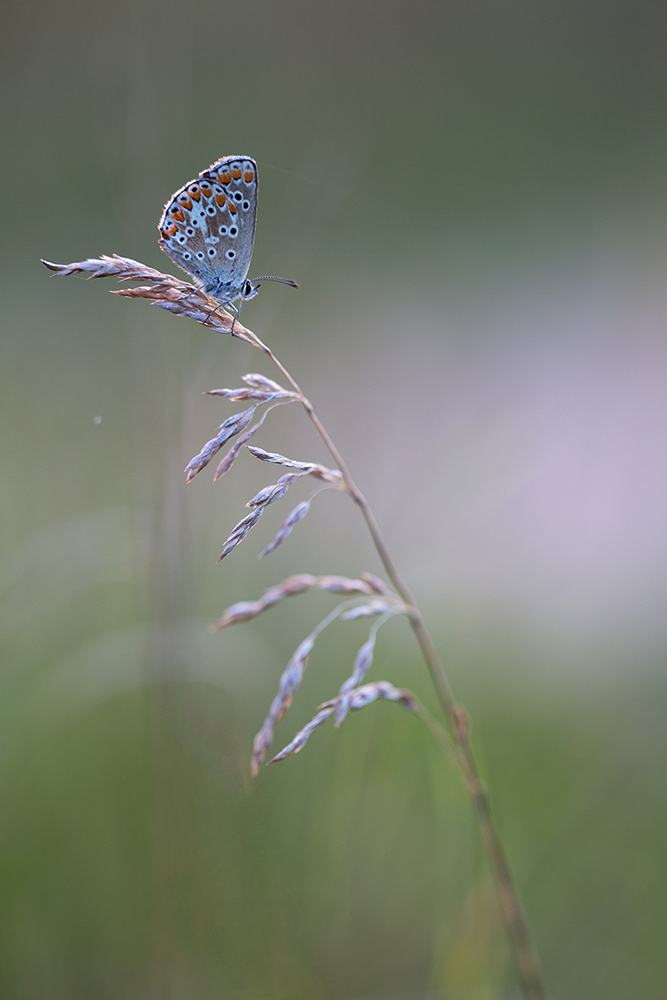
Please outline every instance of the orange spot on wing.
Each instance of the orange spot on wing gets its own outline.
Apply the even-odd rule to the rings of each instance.
[[[243,176],[246,183],[249,183],[254,180],[254,172],[250,171],[246,171]]]
[[[233,215],[237,214],[237,208],[230,201],[228,204],[228,208],[231,214]]]
[[[184,217],[183,212],[178,208],[174,208],[171,213],[173,218],[180,222],[184,222]]]
[[[217,194],[215,199],[217,203],[220,207],[224,206],[226,200],[226,196],[223,194]]]
[[[222,184],[228,184],[231,180],[231,174],[227,171],[221,171],[218,176],[218,178]]]
[[[189,193],[198,203],[200,199],[200,193],[199,188],[192,188]]]
[[[205,197],[209,198],[212,194],[212,190],[213,189],[202,186],[202,193],[203,193]]]
[[[188,197],[184,195],[179,199],[181,204],[188,210],[192,210],[192,201]]]
[[[233,179],[237,180],[241,178],[242,176],[242,171],[239,169],[232,169],[231,172]]]
[[[162,236],[166,238],[166,237],[175,235],[178,231],[178,227],[172,223],[161,231]]]

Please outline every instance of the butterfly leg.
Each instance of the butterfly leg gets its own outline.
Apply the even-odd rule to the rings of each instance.
[[[233,320],[231,333],[233,334],[234,325],[238,316],[238,309],[230,302],[222,302],[209,312],[203,320],[203,324],[206,325],[211,318],[224,306],[233,309],[235,314]]]
[[[227,304],[234,312],[234,316],[230,333],[231,333],[231,336],[234,336],[234,330],[236,322],[239,318],[240,311],[240,307],[243,301],[242,298],[238,307],[231,302]]]
[[[218,305],[208,313],[204,319],[203,322],[204,326],[210,320],[221,307],[221,305]]]

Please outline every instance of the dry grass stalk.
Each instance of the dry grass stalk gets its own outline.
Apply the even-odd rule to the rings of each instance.
[[[149,285],[112,291],[117,295],[130,298],[145,298],[162,308],[181,316],[191,318],[220,334],[231,334],[234,326],[234,336],[252,343],[253,339],[243,327],[227,312],[221,309],[218,301],[209,296],[198,286],[159,271],[134,260],[114,254],[63,265],[42,260],[46,267],[60,276],[88,273],[88,278],[115,277],[123,281],[148,281]]]
[[[238,401],[253,401],[253,406],[227,419],[186,469],[189,482],[227,441],[245,431],[218,466],[215,479],[227,472],[244,446],[258,459],[295,470],[262,491],[248,503],[255,509],[238,523],[224,544],[221,560],[241,542],[266,509],[302,475],[310,475],[347,492],[362,513],[392,588],[367,573],[359,580],[337,577],[293,576],[267,591],[258,601],[234,604],[212,628],[220,629],[252,618],[287,597],[315,589],[356,595],[333,610],[299,645],[282,675],[278,691],[254,743],[251,767],[254,775],[259,770],[272,740],[275,726],[288,709],[297,690],[318,635],[335,620],[379,615],[358,654],[350,677],[342,684],[337,697],[321,705],[315,716],[272,761],[278,761],[302,749],[312,732],[334,714],[339,725],[349,711],[356,711],[381,699],[399,702],[419,718],[448,751],[468,791],[493,873],[522,991],[527,1000],[547,1000],[547,991],[516,887],[491,812],[488,791],[481,780],[470,740],[470,720],[464,709],[457,704],[420,611],[391,558],[369,504],[353,480],[341,456],[299,385],[266,344],[243,326],[198,287],[127,258],[114,255],[66,265],[43,263],[60,276],[87,272],[90,278],[115,276],[124,281],[144,281],[148,284],[114,292],[124,297],[146,299],[168,311],[192,319],[217,332],[248,341],[271,359],[292,388],[288,390],[260,374],[248,374],[244,380],[251,390],[213,390],[209,393]],[[361,685],[371,664],[378,629],[387,619],[399,613],[407,616],[431,676],[448,728],[446,733],[409,692],[400,690],[385,681]],[[275,405],[300,401],[334,460],[335,470],[315,463],[301,462],[247,444]],[[308,499],[293,510],[263,554],[272,551],[290,532],[311,506]],[[260,420],[245,432],[257,406],[268,404]],[[354,604],[355,598],[364,595],[366,603]]]

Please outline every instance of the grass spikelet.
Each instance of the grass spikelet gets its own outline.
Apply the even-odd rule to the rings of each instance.
[[[240,542],[242,542],[250,530],[257,522],[265,509],[260,506],[255,509],[238,523],[228,537],[225,542],[220,556],[218,562],[222,561]]]
[[[290,577],[266,591],[262,598],[256,601],[240,602],[229,607],[223,614],[210,628],[214,631],[220,630],[229,626],[250,620],[287,597],[317,589],[334,593],[343,593],[351,595],[365,595],[373,593],[370,584],[363,579],[358,580],[342,577],[327,576],[317,577],[307,574],[299,574]]]
[[[278,530],[277,534],[269,545],[261,552],[259,557],[262,558],[276,549],[289,535],[292,531],[295,525],[306,516],[310,509],[311,498],[297,505],[290,513]]]
[[[408,609],[402,604],[394,605],[386,600],[382,599],[376,599],[364,604],[358,605],[345,612],[341,616],[341,620],[355,620],[364,617],[369,617],[382,614],[390,610],[392,606],[401,611],[408,613]]]
[[[214,482],[220,478],[230,470],[234,462],[245,445],[261,427],[265,421],[270,411],[273,407],[268,407],[257,422],[237,440],[227,454],[218,465],[214,478]],[[274,406],[281,405],[278,403],[273,403]]]
[[[319,632],[315,629],[299,646],[293,655],[280,679],[279,690],[271,705],[267,716],[253,743],[253,753],[251,761],[251,768],[253,775],[257,774],[264,760],[267,751],[272,741],[275,724],[280,720],[290,706],[295,692],[299,686],[307,664],[308,658]]]
[[[259,373],[248,373],[243,376],[243,380],[251,387],[270,392],[285,391],[277,382]]]
[[[265,487],[251,500],[246,503],[246,507],[257,506],[266,506],[285,495],[290,485],[306,473],[292,473],[284,476],[279,479],[277,483]]]
[[[339,487],[343,488],[343,482],[341,474],[338,470],[331,470],[317,463],[310,463],[293,460],[277,453],[268,452],[263,449],[252,446],[248,446],[248,451],[262,461],[301,470],[306,473],[327,481]]]
[[[201,471],[205,468],[216,453],[233,437],[242,431],[250,421],[259,404],[256,403],[248,409],[229,418],[220,426],[218,435],[206,443],[199,454],[190,461],[184,470],[187,474],[186,482],[188,483]]]
[[[350,696],[348,706],[350,711],[357,711],[378,700],[383,699],[400,703],[406,709],[418,714],[420,706],[414,695],[410,691],[397,689],[388,682],[380,681],[355,690]],[[298,753],[303,747],[312,733],[329,718],[332,714],[337,713],[336,726],[340,724],[337,718],[344,698],[339,697],[321,705],[315,716],[297,733],[293,740],[267,763],[271,764],[280,761],[294,753]]]

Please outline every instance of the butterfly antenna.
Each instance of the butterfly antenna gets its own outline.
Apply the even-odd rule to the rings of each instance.
[[[299,288],[297,282],[291,279],[273,276],[261,276],[253,279],[253,282],[272,281],[282,283],[294,288]]]

